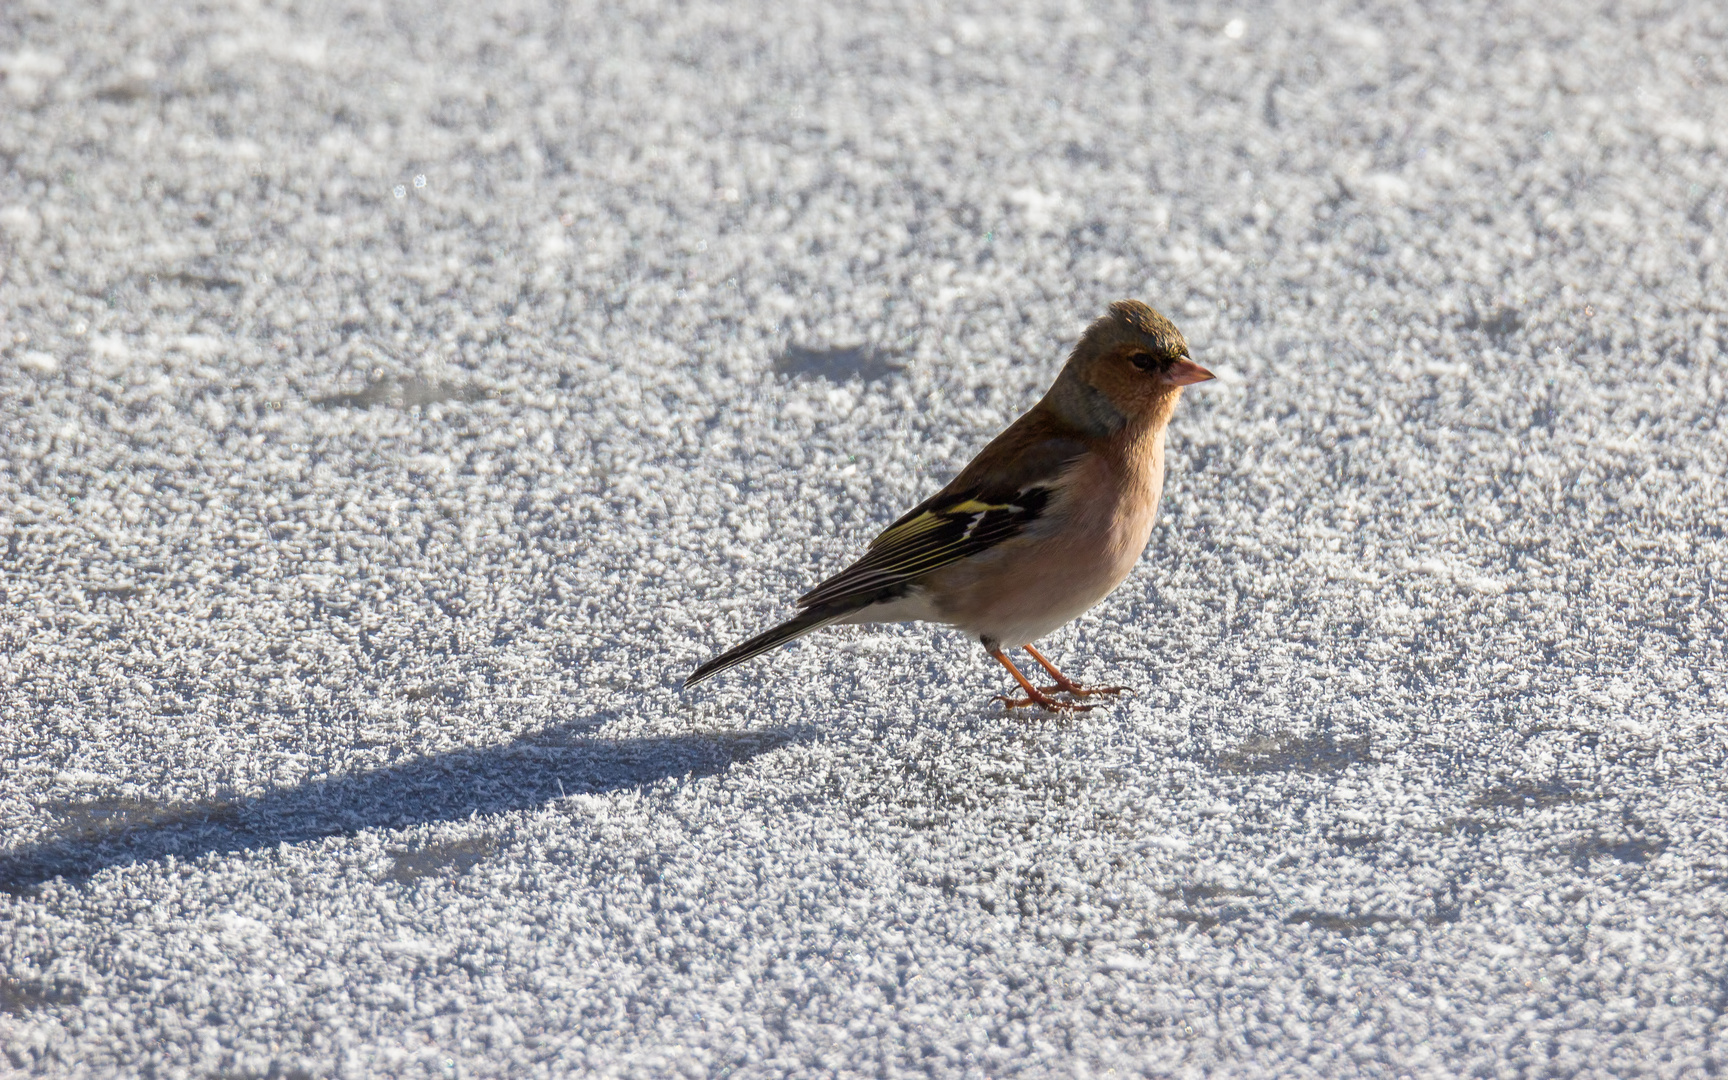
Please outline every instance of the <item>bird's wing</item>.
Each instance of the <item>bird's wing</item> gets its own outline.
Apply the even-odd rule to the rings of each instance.
[[[1043,437],[1021,446],[1029,432],[1016,432],[1016,424],[989,446],[948,486],[907,513],[876,537],[863,557],[797,600],[800,608],[888,593],[915,578],[980,553],[1020,534],[1045,514],[1069,464],[1087,449],[1075,439]]]

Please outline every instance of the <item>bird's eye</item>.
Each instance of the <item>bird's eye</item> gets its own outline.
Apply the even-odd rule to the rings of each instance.
[[[1130,360],[1137,367],[1144,371],[1153,371],[1165,366],[1157,356],[1147,352],[1131,353]]]

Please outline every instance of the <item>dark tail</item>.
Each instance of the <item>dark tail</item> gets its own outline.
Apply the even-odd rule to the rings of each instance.
[[[857,611],[861,605],[842,606],[824,605],[807,610],[790,620],[753,637],[703,664],[688,676],[684,684],[687,689],[711,676],[822,627],[841,620]]]

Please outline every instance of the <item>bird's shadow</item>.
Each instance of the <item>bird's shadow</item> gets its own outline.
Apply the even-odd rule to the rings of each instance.
[[[104,869],[172,856],[189,859],[354,833],[371,828],[396,828],[534,808],[565,796],[643,787],[671,777],[711,777],[769,750],[815,738],[815,728],[782,728],[610,739],[592,734],[592,722],[560,726],[498,747],[449,751],[352,775],[319,779],[249,797],[219,798],[174,804],[129,798],[108,798],[64,803],[48,808],[57,823],[49,835],[28,845],[0,851],[0,892],[21,894],[57,877],[79,882]]]

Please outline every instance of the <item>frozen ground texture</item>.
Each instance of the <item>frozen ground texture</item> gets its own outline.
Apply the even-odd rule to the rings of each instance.
[[[1728,385],[1728,12],[1714,3],[1003,7],[342,3],[185,5],[6,0],[0,22],[0,1072],[88,1076],[1698,1076],[1728,1071],[1724,400]],[[976,646],[938,628],[829,631],[687,693],[678,683],[697,662],[774,618],[1040,393],[1084,323],[1121,295],[1165,308],[1224,379],[1189,393],[1174,424],[1164,517],[1143,565],[1111,600],[1048,645],[1077,676],[1134,683],[1139,695],[1067,723],[1001,715],[988,698],[1005,682]]]

